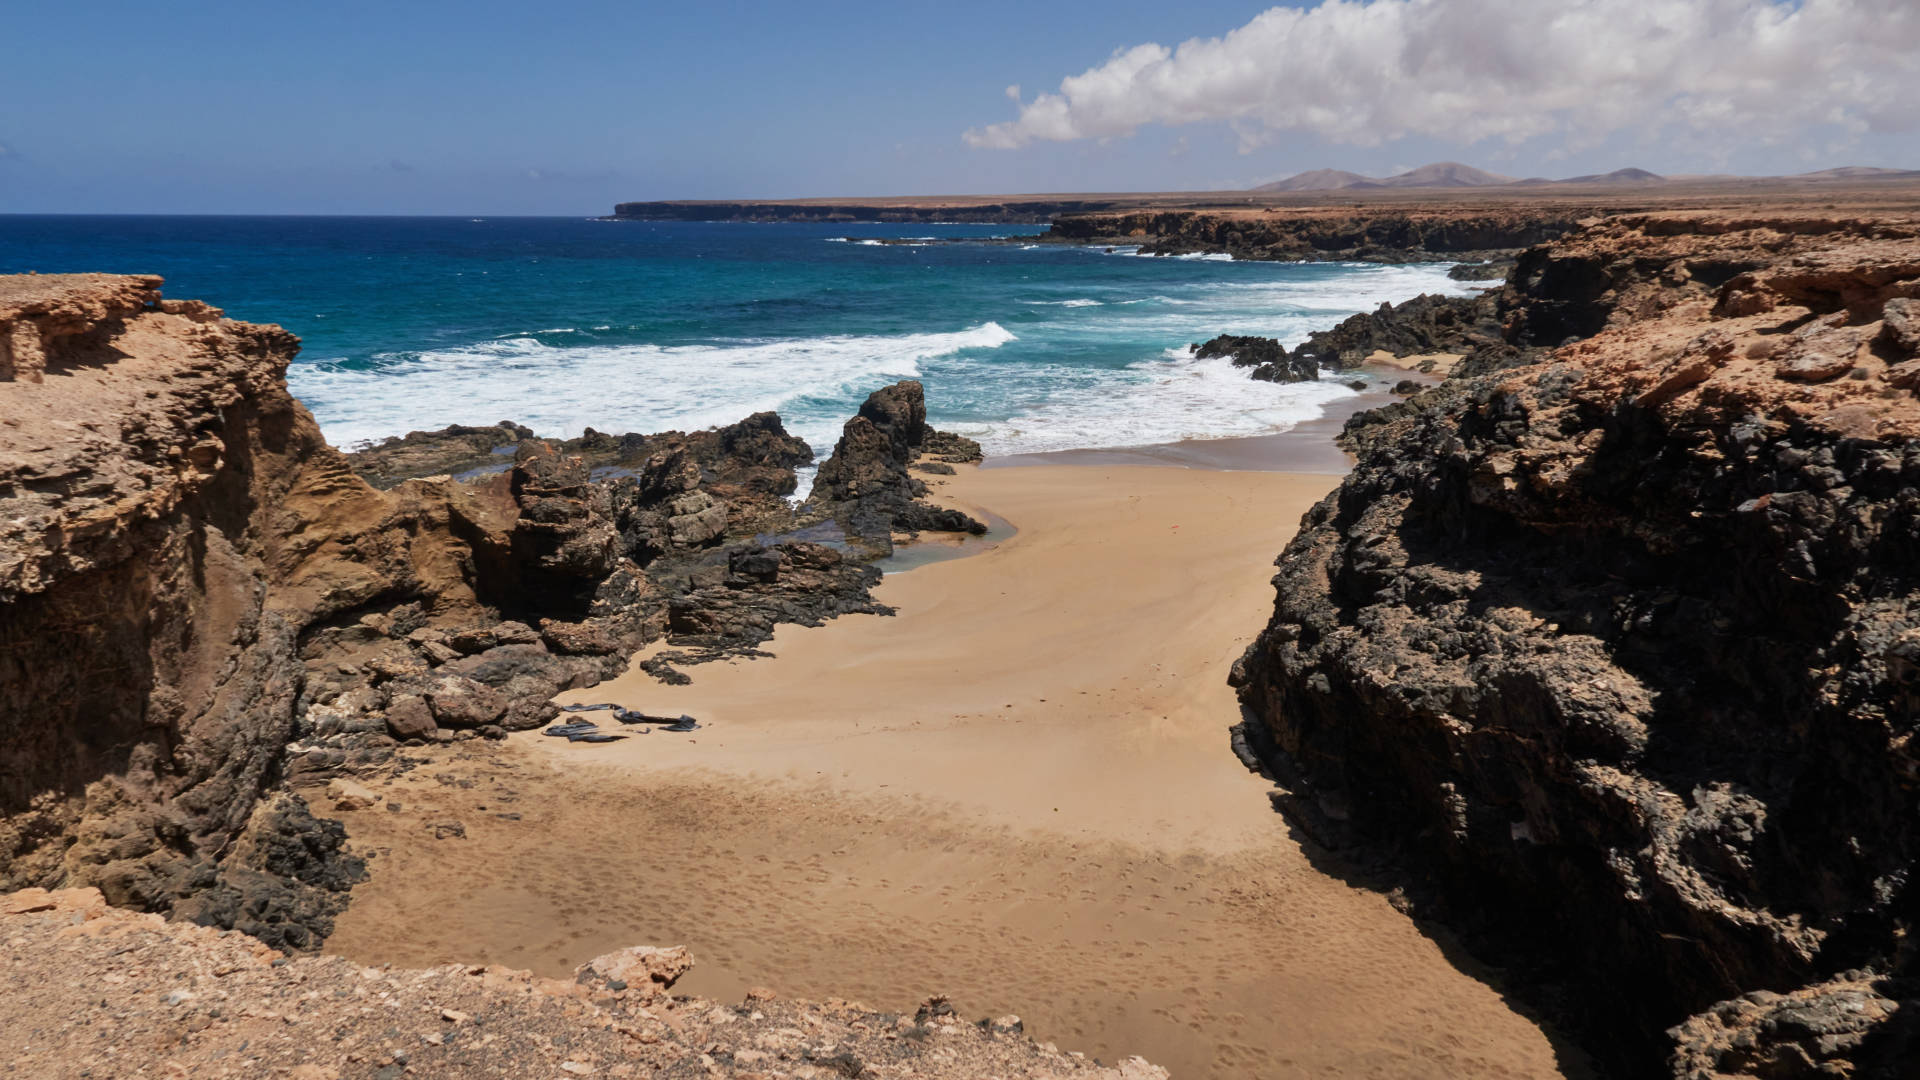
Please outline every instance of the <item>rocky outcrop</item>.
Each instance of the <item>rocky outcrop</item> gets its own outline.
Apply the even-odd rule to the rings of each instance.
[[[1570,207],[1540,206],[1493,210],[1443,208],[1355,210],[1288,208],[1229,210],[1153,210],[1065,214],[1054,221],[1048,239],[1074,243],[1139,244],[1143,254],[1167,255],[1221,251],[1240,259],[1290,261],[1359,261],[1397,263],[1433,261],[1478,261],[1543,243],[1570,232],[1589,211]]]
[[[389,489],[409,478],[443,475],[463,476],[504,470],[511,462],[511,453],[521,440],[535,437],[534,431],[509,420],[489,427],[454,425],[434,431],[416,431],[358,449],[348,455],[355,472],[378,489]]]
[[[1254,336],[1220,335],[1205,342],[1192,344],[1188,351],[1198,360],[1226,357],[1234,366],[1251,368],[1250,377],[1261,381],[1282,382],[1316,381],[1320,377],[1318,364],[1306,358],[1296,361],[1277,339]]]
[[[0,883],[94,884],[115,903],[166,910],[195,894],[221,892],[220,912],[323,931],[352,869],[334,859],[336,840],[294,805],[265,811],[259,806],[303,705],[302,632],[385,593],[423,587],[452,555],[412,535],[435,511],[419,490],[348,526],[356,483],[285,388],[282,376],[296,341],[278,328],[230,322],[205,305],[159,299],[159,279],[89,276],[0,278],[0,335],[12,342],[12,380],[0,384],[0,758]],[[258,853],[276,842],[260,831],[298,837],[320,869],[277,878]],[[303,945],[297,928],[281,939]]]
[[[879,571],[798,537],[760,538],[768,526],[793,530],[794,466],[812,455],[768,413],[713,431],[613,438],[591,432],[567,445],[538,440],[516,425],[415,434],[351,458],[330,448],[283,380],[298,341],[279,328],[234,322],[201,303],[161,299],[158,277],[0,277],[0,337],[9,344],[0,392],[0,886],[94,886],[113,903],[245,929],[280,948],[316,947],[361,871],[338,830],[278,787],[387,763],[398,746],[498,736],[550,720],[556,692],[598,683],[650,639],[687,640],[713,656],[750,650],[784,620],[811,623],[850,611],[888,612],[869,597]],[[444,474],[450,465],[483,453],[508,467],[461,483]]]
[[[985,534],[987,526],[961,511],[926,503],[927,483],[910,475],[909,468],[931,445],[947,460],[979,460],[979,445],[954,434],[935,432],[927,425],[923,386],[910,379],[873,392],[846,426],[831,456],[819,466],[808,506],[814,513],[825,513],[839,522],[849,540],[876,555],[891,554],[895,532],[910,534],[925,530]]]
[[[685,948],[632,947],[594,958],[563,980],[497,966],[452,965],[415,971],[363,967],[336,956],[286,957],[256,939],[113,909],[94,890],[34,890],[0,897],[0,934],[7,942],[8,993],[0,996],[0,1031],[10,1032],[9,1065],[19,1074],[55,1078],[172,1074],[199,1077],[287,1076],[297,1080],[385,1080],[405,1074],[453,1078],[523,1075],[638,1077],[888,1076],[964,1080],[987,1076],[1100,1080],[1166,1080],[1166,1072],[1135,1057],[1110,1068],[1025,1038],[1018,1017],[965,1023],[941,997],[928,1000],[914,1015],[884,1014],[854,1003],[793,1001],[753,989],[738,1006],[670,993],[694,961]]]
[[[1422,294],[1400,304],[1384,303],[1375,311],[1355,314],[1331,329],[1311,333],[1306,341],[1288,351],[1277,339],[1224,335],[1190,346],[1190,352],[1199,359],[1226,355],[1235,366],[1251,368],[1250,377],[1266,381],[1289,382],[1318,380],[1324,372],[1339,372],[1361,367],[1381,352],[1399,358],[1436,354],[1469,357],[1468,370],[1485,372],[1528,362],[1540,353],[1538,346],[1508,342],[1507,309],[1525,300],[1510,289],[1462,297]]]
[[[1523,255],[1507,290],[1506,346],[1564,345],[1530,366],[1488,373],[1464,362],[1447,384],[1350,424],[1354,474],[1310,514],[1280,560],[1274,619],[1234,669],[1253,736],[1288,783],[1278,799],[1304,829],[1330,844],[1396,852],[1419,911],[1452,923],[1555,1000],[1600,1054],[1643,1076],[1665,1057],[1679,1077],[1881,1075],[1911,1038],[1915,859],[1920,858],[1920,568],[1920,414],[1902,320],[1920,291],[1920,229],[1911,221],[1670,215],[1615,218]]]
[[[1289,355],[1293,365],[1334,369],[1358,368],[1378,351],[1401,357],[1435,353],[1463,354],[1507,343],[1501,316],[1501,295],[1485,293],[1473,296],[1456,297],[1422,294],[1399,304],[1383,303],[1378,310],[1351,316],[1330,330],[1315,332]]]

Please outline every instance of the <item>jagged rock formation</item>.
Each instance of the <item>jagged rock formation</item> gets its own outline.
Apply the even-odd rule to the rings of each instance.
[[[940,998],[928,1000],[914,1016],[881,1013],[850,1002],[800,1003],[755,990],[738,1006],[670,994],[672,984],[694,964],[684,948],[633,947],[594,958],[565,981],[500,967],[448,966],[418,971],[365,968],[332,955],[288,959],[254,938],[115,910],[94,890],[29,890],[0,898],[0,927],[9,992],[0,996],[0,1030],[9,1033],[8,1063],[17,1074],[56,1078],[173,1074],[200,1077],[288,1076],[296,1080],[391,1080],[404,1074],[457,1078],[527,1075],[634,1077],[888,1077],[964,1080],[987,1076],[1099,1080],[1166,1080],[1166,1072],[1135,1057],[1109,1068],[1026,1038],[1016,1016],[967,1024]]]
[[[928,486],[908,471],[924,452],[949,462],[979,461],[980,446],[964,437],[935,431],[927,424],[923,385],[910,379],[872,393],[847,425],[831,456],[820,465],[809,500],[810,507],[837,520],[851,540],[877,555],[891,554],[895,532],[910,534],[924,530],[985,534],[987,527],[963,512],[923,502]]]
[[[1540,244],[1571,231],[1591,211],[1570,207],[1543,206],[1523,209],[1309,210],[1150,210],[1063,214],[1053,223],[1049,239],[1078,243],[1140,244],[1143,253],[1164,255],[1225,251],[1240,259],[1289,261],[1304,260],[1363,261],[1393,263],[1481,260]]]
[[[1257,380],[1279,382],[1316,381],[1320,378],[1319,364],[1306,357],[1297,362],[1277,339],[1256,336],[1226,335],[1222,334],[1205,342],[1192,344],[1188,350],[1196,359],[1228,358],[1234,366],[1252,368],[1248,375]]]
[[[1330,330],[1314,332],[1289,354],[1293,365],[1341,370],[1359,367],[1378,351],[1401,357],[1432,353],[1468,353],[1505,343],[1500,306],[1502,297],[1494,292],[1465,297],[1452,297],[1424,294],[1398,304],[1384,303],[1375,311],[1353,315]]]
[[[1251,368],[1250,377],[1266,381],[1289,382],[1318,380],[1323,373],[1358,369],[1381,351],[1400,358],[1429,354],[1473,354],[1470,369],[1482,371],[1524,363],[1539,352],[1537,346],[1509,344],[1504,320],[1508,309],[1525,300],[1507,289],[1463,297],[1422,294],[1399,304],[1384,303],[1375,311],[1355,314],[1331,329],[1312,332],[1306,340],[1290,351],[1273,338],[1225,335],[1189,347],[1198,359],[1226,355],[1235,366]]]
[[[1599,1053],[1644,1076],[1668,1055],[1675,1076],[1899,1076],[1919,1013],[1910,933],[1920,900],[1912,879],[1920,846],[1920,438],[1920,359],[1908,320],[1920,291],[1920,225],[1911,220],[1675,214],[1616,218],[1524,254],[1503,298],[1505,341],[1483,353],[1577,341],[1516,370],[1470,356],[1447,384],[1348,425],[1358,462],[1348,481],[1311,512],[1278,564],[1276,614],[1233,674],[1254,723],[1250,734],[1289,782],[1281,804],[1317,838],[1397,851],[1419,904],[1551,985]]]
[[[767,413],[715,431],[614,438],[589,431],[574,454],[515,425],[415,434],[351,458],[330,448],[283,380],[299,342],[280,328],[233,322],[202,303],[160,299],[158,278],[84,275],[0,279],[0,597],[0,887],[94,885],[113,903],[242,928],[280,948],[315,947],[361,872],[337,829],[276,788],[386,761],[397,744],[504,735],[554,717],[553,694],[613,675],[642,644],[665,635],[718,656],[752,649],[782,621],[813,622],[851,611],[890,612],[868,595],[880,573],[849,553],[786,534],[800,524],[785,499],[810,451]],[[444,470],[481,455],[496,461],[496,439],[512,439],[508,468],[457,483]]]

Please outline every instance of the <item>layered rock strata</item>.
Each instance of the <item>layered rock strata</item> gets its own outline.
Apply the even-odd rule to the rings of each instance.
[[[9,944],[0,964],[10,988],[0,999],[0,1030],[9,1033],[8,1064],[19,1074],[55,1078],[143,1075],[214,1077],[286,1076],[296,1080],[388,1080],[404,1075],[469,1078],[527,1075],[630,1077],[889,1077],[960,1080],[986,1076],[1099,1080],[1165,1080],[1166,1072],[1136,1058],[1109,1067],[1028,1039],[1017,1017],[965,1023],[943,999],[931,999],[912,1015],[883,1013],[851,1002],[799,1003],[754,990],[737,1006],[672,994],[670,988],[694,963],[684,948],[633,947],[594,958],[565,980],[494,966],[451,965],[416,971],[364,967],[334,956],[288,958],[253,938],[116,910],[94,890],[35,890],[0,897],[0,934]]]
[[[1286,782],[1278,801],[1307,832],[1330,845],[1395,852],[1420,910],[1449,922],[1542,986],[1599,1051],[1636,1076],[1666,1065],[1677,1076],[1893,1076],[1913,1060],[1915,860],[1920,857],[1920,449],[1920,342],[1911,331],[1920,285],[1920,226],[1911,220],[1673,214],[1614,218],[1523,254],[1503,294],[1502,341],[1478,349],[1446,384],[1348,425],[1358,462],[1347,482],[1312,511],[1280,560],[1274,618],[1234,669],[1255,743]]]

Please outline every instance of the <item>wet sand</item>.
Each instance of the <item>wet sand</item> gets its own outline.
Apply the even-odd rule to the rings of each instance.
[[[817,629],[783,627],[766,649],[777,658],[696,666],[691,687],[667,687],[638,672],[561,699],[696,715],[709,726],[689,735],[657,732],[598,747],[523,733],[499,749],[461,743],[470,760],[410,774],[390,796],[401,808],[344,813],[356,846],[383,850],[328,948],[368,962],[499,961],[558,975],[597,953],[631,943],[688,944],[702,965],[680,984],[688,992],[735,1000],[751,985],[908,1011],[931,993],[948,993],[968,1016],[1019,1014],[1035,1036],[1109,1060],[1137,1052],[1178,1076],[1550,1077],[1563,1074],[1547,1035],[1447,957],[1384,898],[1316,870],[1227,743],[1238,712],[1226,671],[1271,609],[1270,563],[1309,506],[1337,483],[1338,475],[1087,465],[964,469],[939,489],[952,504],[991,508],[1018,530],[981,554],[889,576],[878,592],[898,617],[849,616]],[[434,840],[432,825],[458,819],[466,837]]]

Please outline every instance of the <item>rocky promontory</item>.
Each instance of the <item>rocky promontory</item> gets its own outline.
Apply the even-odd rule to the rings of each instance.
[[[1904,1076],[1918,1053],[1914,866],[1920,857],[1920,563],[1920,223],[1911,218],[1677,213],[1609,218],[1525,252],[1497,298],[1499,340],[1475,345],[1444,385],[1349,423],[1354,473],[1308,516],[1280,560],[1274,618],[1236,667],[1252,747],[1283,782],[1275,800],[1309,836],[1347,853],[1386,855],[1416,914],[1451,924],[1627,1074],[1696,1077]]]

